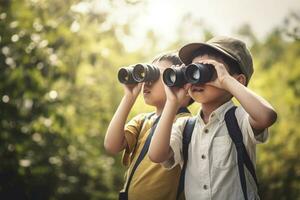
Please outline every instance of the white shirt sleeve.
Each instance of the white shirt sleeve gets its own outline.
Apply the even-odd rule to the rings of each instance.
[[[267,141],[268,137],[268,130],[267,128],[263,130],[260,134],[256,135],[254,133],[249,121],[249,115],[243,108],[239,106],[236,111],[236,116],[242,132],[243,134],[245,144],[252,142],[253,144],[257,144],[264,143]],[[251,141],[248,141],[249,140]]]
[[[268,137],[268,129],[264,129],[260,134],[256,135],[254,133],[249,121],[249,115],[240,105],[236,110],[235,114],[238,121],[239,126],[243,135],[243,141],[249,155],[255,167],[256,159],[256,147],[255,147],[257,144],[264,143],[267,141]]]
[[[171,148],[173,152],[173,156],[169,159],[161,163],[164,167],[168,169],[172,169],[174,167],[179,163],[182,168],[183,164],[182,145],[182,134],[188,117],[182,117],[184,118],[180,118],[173,124],[171,132],[170,145]]]

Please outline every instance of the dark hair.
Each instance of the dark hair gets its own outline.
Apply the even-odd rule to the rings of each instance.
[[[152,62],[153,63],[161,61],[168,61],[172,63],[172,64],[176,66],[177,65],[181,66],[183,63],[180,59],[178,55],[178,53],[172,52],[170,53],[168,53],[160,55],[155,58],[154,59]],[[194,101],[191,97],[190,100],[187,106],[192,105],[190,104],[194,103]]]
[[[193,59],[198,56],[205,55],[212,56],[218,58],[219,58],[227,65],[229,69],[229,73],[230,75],[237,74],[243,74],[243,73],[240,68],[239,64],[233,59],[212,48],[201,48],[193,52],[192,59]]]
[[[177,53],[171,52],[172,53],[168,53],[160,55],[155,58],[154,59],[152,62],[152,63],[162,61],[168,61],[172,63],[174,65],[181,65],[183,64],[179,57]]]

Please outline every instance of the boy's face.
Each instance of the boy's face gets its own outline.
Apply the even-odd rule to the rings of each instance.
[[[142,87],[143,95],[144,99],[146,104],[151,105],[157,107],[163,107],[166,101],[166,96],[164,88],[164,84],[162,80],[162,75],[164,70],[172,66],[172,63],[168,61],[164,60],[161,61],[159,61],[152,64],[160,69],[160,76],[158,80],[154,82],[147,82],[143,83],[143,89]]]
[[[196,102],[204,104],[215,103],[222,102],[227,99],[230,95],[229,93],[224,90],[204,83],[205,84],[193,84],[189,90],[188,92],[189,94]],[[228,71],[228,67],[222,60],[212,56],[206,55],[200,55],[202,56],[198,56],[193,59],[192,63],[204,63],[206,60],[211,59],[209,60],[214,60],[223,64],[226,68]],[[213,75],[216,76],[216,74]]]

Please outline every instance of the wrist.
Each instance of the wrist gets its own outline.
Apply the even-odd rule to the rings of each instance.
[[[169,100],[167,100],[165,106],[166,108],[175,109],[176,110],[180,108],[180,104],[175,101]]]
[[[232,86],[237,82],[238,82],[235,78],[229,75],[227,76],[225,76],[222,81],[221,83],[224,89],[228,91],[230,90],[231,86]]]
[[[123,100],[129,103],[133,104],[135,101],[137,97],[136,95],[136,97],[132,95],[128,94],[126,94],[123,96]]]

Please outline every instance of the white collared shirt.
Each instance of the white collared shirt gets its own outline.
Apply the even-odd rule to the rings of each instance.
[[[185,177],[185,195],[187,200],[202,200],[206,199],[221,200],[240,200],[244,199],[239,176],[237,161],[237,155],[236,148],[228,133],[224,118],[226,111],[230,109],[234,105],[232,101],[228,101],[210,114],[209,121],[206,125],[198,112],[196,121],[188,151],[188,160]],[[235,112],[236,117],[243,136],[243,140],[248,153],[255,167],[256,153],[256,144],[261,143],[266,141],[268,137],[268,132],[266,128],[261,134],[255,136],[249,122],[249,116],[242,107],[238,107]],[[188,118],[181,118],[173,125],[172,130],[170,145],[174,153],[172,158],[162,164],[167,168],[172,168],[178,164],[183,165],[182,146],[182,133]],[[255,182],[248,170],[245,166],[248,200],[259,199]]]

